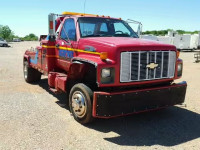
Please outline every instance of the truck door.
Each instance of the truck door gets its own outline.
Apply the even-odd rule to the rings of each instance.
[[[62,27],[59,34],[58,39],[56,42],[56,52],[58,56],[58,61],[57,61],[59,66],[65,70],[68,71],[71,61],[71,60],[74,56],[75,55],[75,51],[73,49],[77,48],[77,44],[76,29],[75,22],[73,18],[69,18],[65,19]]]

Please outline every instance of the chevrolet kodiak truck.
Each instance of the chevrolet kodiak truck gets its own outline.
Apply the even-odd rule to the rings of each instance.
[[[185,98],[186,89],[187,85],[186,82],[176,83],[173,81],[182,77],[182,73],[183,63],[175,46],[141,39],[139,37],[142,25],[138,22],[129,20],[129,23],[138,23],[138,33],[134,32],[128,23],[118,18],[112,18],[108,16],[104,16],[67,12],[60,15],[54,14],[49,14],[49,35],[41,40],[40,45],[34,49],[28,50],[25,52],[23,60],[23,69],[25,81],[31,83],[40,81],[42,75],[48,76],[48,83],[51,91],[58,94],[64,92],[70,97],[65,100],[69,102],[70,110],[75,120],[82,124],[90,123],[95,118],[110,118],[158,109],[183,103]]]

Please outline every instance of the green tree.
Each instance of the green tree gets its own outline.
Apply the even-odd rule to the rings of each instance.
[[[0,35],[3,37],[1,38],[8,39],[12,31],[11,30],[8,26],[2,26],[0,30]]]
[[[1,33],[2,29],[2,25],[0,25],[0,37],[2,37]]]
[[[26,35],[23,39],[23,40],[28,41],[37,41],[38,39],[38,38],[35,34],[31,33],[32,34]]]

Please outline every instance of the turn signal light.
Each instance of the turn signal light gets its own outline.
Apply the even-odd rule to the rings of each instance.
[[[181,51],[177,50],[177,58],[179,58],[180,52]]]
[[[101,52],[100,57],[102,60],[108,59],[107,58],[107,52]]]

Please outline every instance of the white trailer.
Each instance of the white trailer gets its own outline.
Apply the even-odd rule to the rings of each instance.
[[[141,38],[144,39],[156,41],[159,41],[157,37],[158,36],[152,35],[141,35]]]
[[[170,36],[159,36],[157,37],[159,41],[163,43],[168,44],[174,45],[174,37]]]
[[[198,47],[200,50],[200,31],[199,33],[198,40],[199,38],[198,43]]]
[[[174,45],[178,48],[176,49],[185,50],[183,49],[188,50],[193,50],[197,49],[198,45],[198,35],[194,34],[195,35],[186,34],[182,34],[184,35],[175,35],[174,41]]]

